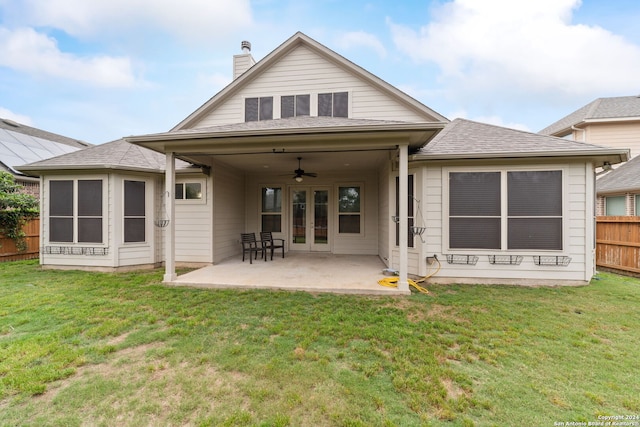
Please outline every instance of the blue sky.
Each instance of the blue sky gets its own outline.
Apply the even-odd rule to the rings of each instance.
[[[640,95],[640,2],[629,0],[458,0],[447,1],[307,0],[0,0],[0,117],[98,144],[124,136],[167,131],[231,81],[232,55],[240,53],[240,41],[250,40],[253,57],[259,60],[296,32],[303,32],[449,118],[461,117],[535,132],[598,97]]]

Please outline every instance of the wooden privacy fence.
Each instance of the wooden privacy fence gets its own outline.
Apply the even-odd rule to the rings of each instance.
[[[25,251],[19,252],[13,239],[8,238],[1,234],[0,235],[0,262],[22,260],[38,258],[39,256],[39,242],[40,220],[38,218],[28,221],[22,228],[26,235],[25,239],[27,247]]]
[[[604,216],[596,218],[596,262],[597,266],[628,272],[636,274],[640,274],[640,217],[636,216]]]

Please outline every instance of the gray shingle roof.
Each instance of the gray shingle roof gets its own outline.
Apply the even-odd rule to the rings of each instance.
[[[610,172],[596,181],[596,187],[597,193],[608,193],[621,192],[640,191],[640,156],[637,156]]]
[[[187,129],[162,133],[157,135],[174,135],[177,137],[181,135],[189,135],[201,133],[230,133],[248,131],[287,130],[294,129],[335,128],[339,127],[344,128],[352,127],[369,126],[405,125],[411,122],[386,120],[358,119],[349,118],[308,116],[301,116],[289,118],[236,123],[206,127]]]
[[[456,119],[449,124],[428,144],[416,154],[417,158],[445,159],[450,158],[472,158],[501,157],[510,158],[523,156],[559,156],[573,153],[579,154],[595,153],[609,149],[597,145],[574,141],[486,124],[463,119]]]
[[[590,120],[619,118],[640,117],[640,96],[624,96],[622,97],[617,97],[599,98],[584,106],[540,131],[539,134],[550,135],[558,133],[586,120]]]
[[[122,139],[117,140],[41,161],[35,162],[19,167],[19,170],[28,172],[48,170],[112,168],[158,172],[164,172],[166,159],[164,155],[145,148],[127,142]],[[189,164],[179,160],[175,163],[177,168],[187,168]]]

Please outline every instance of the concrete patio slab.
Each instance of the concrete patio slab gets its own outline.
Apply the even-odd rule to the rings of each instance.
[[[242,261],[241,256],[230,258],[214,265],[207,266],[180,276],[168,285],[207,288],[262,289],[275,289],[297,291],[374,295],[408,295],[408,293],[400,291],[396,288],[385,287],[376,282],[384,276],[382,271],[386,267],[377,256],[350,255],[339,255],[319,253],[298,253],[288,252],[283,260],[279,254],[275,254],[273,261],[255,260],[250,264],[248,260]]]

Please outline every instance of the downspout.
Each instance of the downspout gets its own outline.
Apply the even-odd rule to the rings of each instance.
[[[572,124],[571,129],[574,131],[581,131],[582,133],[582,138],[581,142],[586,142],[586,129],[584,129],[578,128],[573,125]],[[577,142],[577,139],[576,140]]]
[[[165,204],[167,212],[168,225],[166,229],[165,242],[165,272],[163,282],[171,282],[176,279],[175,268],[175,200],[173,193],[175,190],[175,152],[166,152],[165,184],[165,190],[163,194],[165,198]]]
[[[408,145],[399,145],[399,237],[399,248],[400,254],[399,271],[398,290],[406,293],[410,293],[408,281],[408,197]]]

